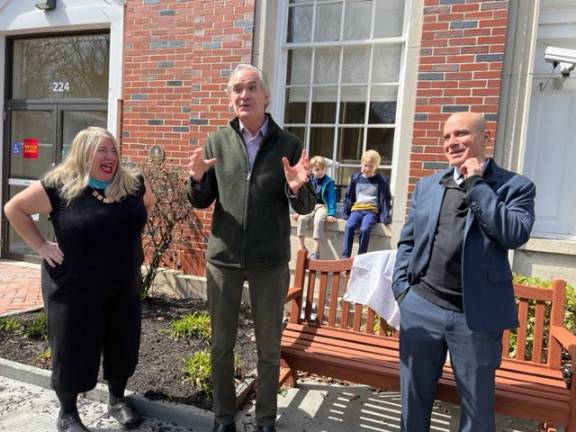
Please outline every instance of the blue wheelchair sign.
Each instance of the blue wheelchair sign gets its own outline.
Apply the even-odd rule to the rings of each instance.
[[[22,143],[20,142],[14,142],[12,145],[12,154],[15,155],[20,155],[22,152]]]

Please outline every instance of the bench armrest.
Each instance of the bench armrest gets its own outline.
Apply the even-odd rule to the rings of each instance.
[[[297,298],[302,296],[303,288],[293,287],[289,289],[289,290],[286,297],[285,303],[287,303]]]
[[[551,326],[550,333],[551,331],[551,336],[555,338],[562,346],[565,349],[570,353],[573,366],[576,362],[576,336],[569,331],[565,328],[560,326]]]

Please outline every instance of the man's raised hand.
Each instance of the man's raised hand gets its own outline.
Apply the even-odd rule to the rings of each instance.
[[[310,171],[309,161],[307,155],[307,153],[304,149],[299,160],[294,166],[290,166],[287,158],[283,156],[282,161],[285,175],[288,185],[290,189],[293,194],[297,194],[301,186],[305,184],[308,180],[308,176]]]
[[[216,158],[210,159],[203,159],[203,148],[198,148],[193,151],[190,157],[190,161],[188,165],[189,169],[189,173],[193,180],[197,182],[201,181],[204,174],[210,167],[214,166],[217,160]]]

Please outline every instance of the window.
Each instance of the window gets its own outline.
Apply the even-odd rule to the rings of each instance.
[[[300,137],[310,155],[321,155],[332,161],[330,172],[337,185],[346,185],[351,174],[359,169],[361,154],[368,149],[376,149],[382,157],[380,172],[391,177],[397,119],[397,109],[401,68],[405,46],[404,25],[405,0],[285,0],[282,7],[285,11],[286,29],[282,47],[285,61],[284,127]]]
[[[15,39],[14,44],[13,84],[12,99],[64,99],[85,98],[106,100],[108,96],[109,44],[109,34],[100,35],[75,35],[22,39]]]

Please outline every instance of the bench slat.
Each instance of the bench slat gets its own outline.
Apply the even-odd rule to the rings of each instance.
[[[362,316],[363,309],[362,305],[358,304],[354,304],[354,313],[353,330],[359,332],[361,328]]]
[[[337,310],[339,295],[340,283],[341,279],[340,277],[340,273],[334,273],[332,280],[330,298],[330,305],[328,323],[329,327],[335,327],[337,319]]]
[[[535,362],[541,363],[543,358],[544,334],[545,316],[546,303],[539,301],[535,305],[535,316],[534,335],[532,351],[532,360]]]
[[[519,304],[518,311],[519,326],[517,331],[516,352],[516,358],[521,360],[525,359],[526,333],[526,328],[528,320],[528,304],[527,300],[521,299]]]
[[[310,321],[312,312],[314,295],[316,276],[316,272],[310,270],[308,278],[308,287],[306,295],[305,306],[305,312],[304,321]],[[311,261],[308,258],[307,261]]]
[[[320,284],[318,297],[317,304],[317,321],[322,324],[324,321],[324,313],[326,302],[326,295],[328,280],[328,274],[324,272],[320,273]]]

